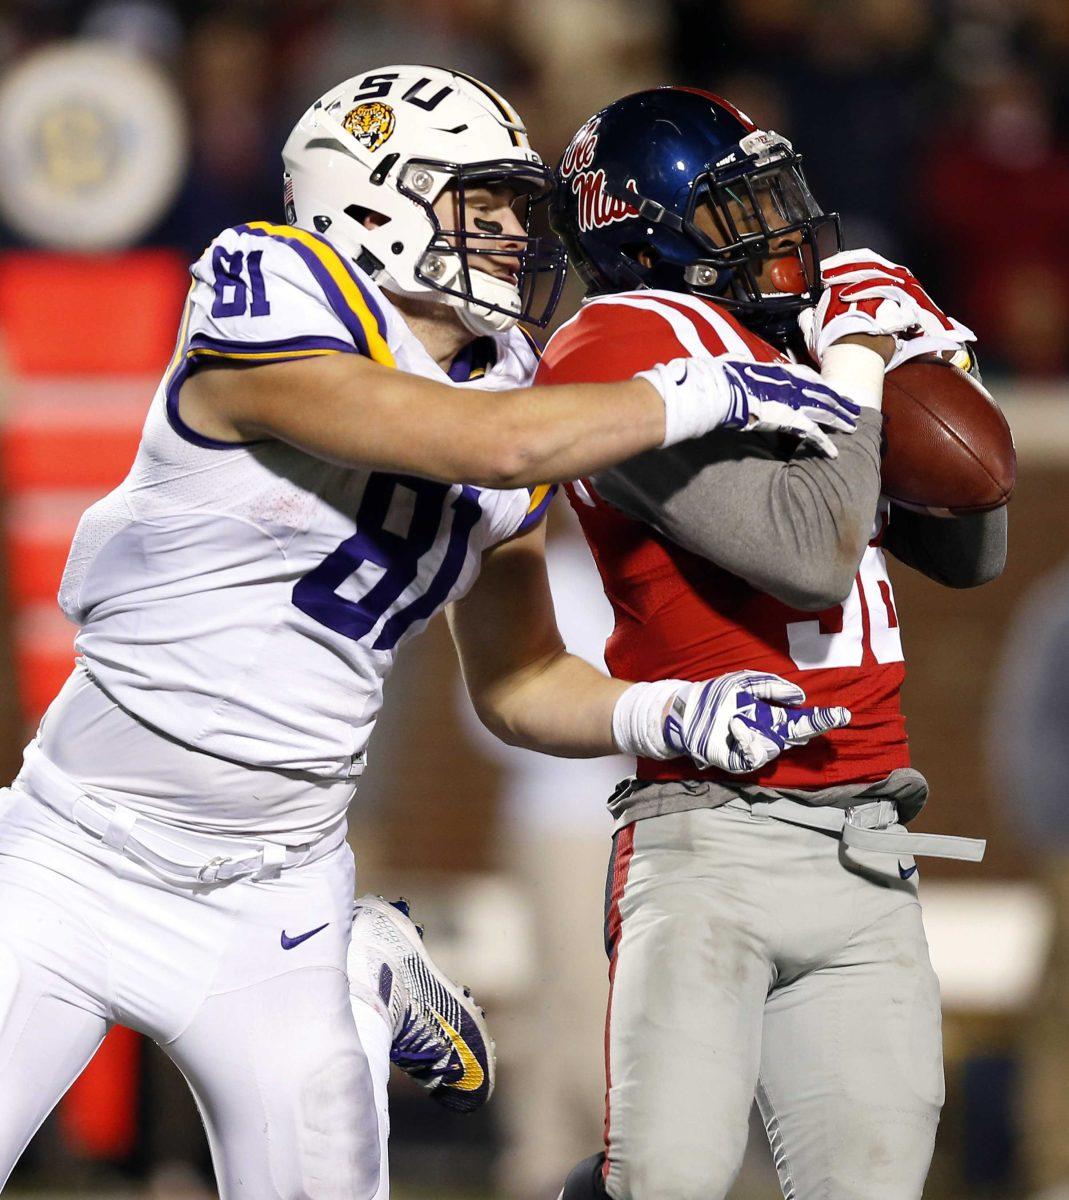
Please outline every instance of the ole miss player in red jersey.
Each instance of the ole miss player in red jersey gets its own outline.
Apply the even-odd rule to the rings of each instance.
[[[803,686],[810,704],[848,706],[852,722],[746,775],[639,757],[636,775],[609,800],[616,823],[606,925],[612,987],[607,1026],[606,1151],[574,1169],[561,1195],[622,1200],[711,1200],[727,1195],[742,1160],[752,1099],[761,1107],[785,1197],[914,1200],[922,1194],[943,1096],[939,999],[918,905],[915,852],[978,858],[983,844],[905,831],[927,797],[926,781],[911,765],[899,696],[904,670],[899,621],[885,562],[887,552],[949,586],[970,586],[998,576],[1005,557],[1005,511],[948,520],[897,509],[879,494],[883,371],[920,352],[965,356],[970,332],[938,310],[911,274],[868,251],[841,253],[837,220],[814,203],[791,145],[714,95],[666,87],[624,98],[598,113],[576,134],[559,167],[553,220],[590,292],[586,305],[549,342],[538,377],[545,382],[608,381],[671,359],[716,360],[753,386],[792,387],[782,365],[807,358],[820,365],[823,379],[863,407],[855,433],[829,437],[838,454],[822,456],[783,434],[730,440],[717,433],[645,454],[571,485],[570,493],[617,617],[605,656],[612,673],[627,679],[701,678],[748,666]]]

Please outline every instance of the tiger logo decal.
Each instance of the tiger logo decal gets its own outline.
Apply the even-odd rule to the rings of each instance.
[[[378,101],[362,103],[348,112],[343,121],[344,128],[359,142],[372,151],[379,149],[391,136],[395,127],[395,112],[390,106]]]

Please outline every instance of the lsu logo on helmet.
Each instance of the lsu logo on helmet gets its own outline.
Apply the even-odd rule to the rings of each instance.
[[[390,106],[379,101],[364,102],[349,111],[343,121],[344,128],[371,151],[377,151],[393,134],[395,126],[395,114]]]

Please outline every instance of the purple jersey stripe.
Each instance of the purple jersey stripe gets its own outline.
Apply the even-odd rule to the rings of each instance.
[[[484,376],[489,368],[496,363],[498,351],[497,343],[491,337],[481,337],[471,342],[460,351],[453,360],[447,373],[452,381],[459,383],[465,383]]]
[[[538,505],[528,512],[518,528],[517,533],[522,533],[532,528],[544,517],[557,490],[557,485],[553,484]]]
[[[544,347],[540,340],[535,337],[529,330],[522,325],[518,325],[517,328],[535,355],[536,359],[541,360],[544,352]]]
[[[199,333],[191,337],[186,351],[188,355],[204,350],[215,351],[222,355],[242,355],[284,358],[288,356],[299,356],[310,351],[353,353],[355,348],[352,344],[341,339],[317,336],[302,336],[272,341],[252,341],[246,342],[223,339]]]
[[[371,357],[364,329],[357,315],[351,309],[328,272],[313,252],[299,242],[286,239],[286,243],[291,246],[307,265],[323,292],[332,309],[350,333],[358,350],[366,357]]]
[[[217,450],[233,450],[260,444],[269,439],[260,439],[238,442],[228,442],[204,436],[187,425],[180,415],[178,403],[180,389],[195,364],[188,359],[184,359],[168,379],[165,391],[165,404],[167,419],[174,432],[184,440],[201,448]]]
[[[234,227],[237,232],[276,239],[291,247],[303,260],[320,286],[333,310],[352,335],[357,346],[365,356],[371,357],[363,327],[358,315],[354,313],[327,269],[314,251],[297,239],[281,233],[251,228],[247,225],[239,225]],[[315,234],[302,230],[308,236],[312,237],[334,256],[347,272],[359,291],[377,325],[380,335],[387,341],[386,323],[380,307],[348,262],[329,242]]]

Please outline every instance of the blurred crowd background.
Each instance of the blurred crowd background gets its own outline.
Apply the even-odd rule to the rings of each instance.
[[[815,196],[843,216],[848,246],[870,246],[913,268],[942,306],[978,332],[981,368],[1013,424],[1021,462],[1006,576],[978,593],[950,593],[893,566],[910,675],[905,700],[916,761],[934,787],[923,825],[991,839],[981,867],[931,862],[922,892],[945,1004],[948,1100],[927,1196],[1067,1200],[1069,1189],[1069,718],[1060,686],[1069,669],[1069,405],[1069,2],[1055,0],[298,0],[198,4],[150,0],[10,0],[0,8],[0,426],[4,583],[0,604],[0,774],[13,776],[22,744],[70,665],[72,632],[55,611],[54,589],[77,514],[125,473],[145,408],[173,341],[185,266],[224,225],[282,217],[279,147],[304,107],[339,79],[391,62],[424,62],[466,70],[503,92],[526,118],[534,144],[553,162],[578,125],[608,100],[654,83],[685,83],[717,91],[801,148]],[[471,717],[445,631],[437,624],[401,658],[351,824],[362,888],[410,896],[441,959],[473,986],[489,1008],[501,1055],[501,1097],[472,1119],[448,1119],[398,1080],[391,1159],[399,1196],[551,1199],[567,1167],[600,1145],[601,1023],[605,992],[600,903],[610,824],[601,803],[627,763],[557,763],[496,745]],[[156,1050],[116,1033],[32,1146],[11,1187],[17,1194],[210,1197],[205,1145],[183,1081]],[[596,578],[562,503],[552,517],[551,567],[561,623],[571,647],[597,661],[610,621]],[[758,1135],[735,1195],[748,1200],[779,1194]],[[27,76],[51,53],[61,65],[41,84]],[[109,192],[126,149],[131,183]],[[559,313],[568,317],[579,299],[573,287]]]
[[[160,0],[9,0],[0,13],[0,61],[8,70],[40,46],[71,37],[108,39],[148,57],[163,70],[181,94],[190,125],[190,165],[172,203],[142,240],[196,254],[218,229],[251,213],[279,213],[278,147],[310,98],[363,67],[393,60],[449,64],[492,82],[525,115],[535,144],[554,158],[580,122],[609,99],[644,86],[677,80],[719,91],[803,147],[815,193],[846,216],[851,239],[923,267],[949,307],[969,313],[990,364],[1035,377],[1069,369],[1069,248],[1063,235],[1069,200],[1069,7],[1061,0],[563,0],[397,0],[177,3]]]

